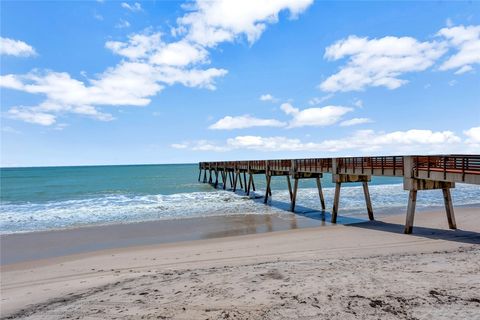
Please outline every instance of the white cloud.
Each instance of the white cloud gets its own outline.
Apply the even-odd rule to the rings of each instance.
[[[437,34],[439,41],[423,42],[411,37],[400,37],[388,36],[377,39],[370,39],[353,36],[340,40],[326,48],[324,58],[333,61],[348,58],[347,63],[341,67],[339,72],[330,76],[319,85],[320,89],[327,92],[348,91],[358,91],[363,90],[367,87],[376,87],[381,86],[391,89],[395,89],[407,83],[407,80],[400,78],[404,73],[424,71],[430,67],[452,47],[458,52],[450,56],[440,65],[439,70],[457,69],[455,75],[473,71],[472,65],[480,64],[480,26],[451,26],[451,20],[449,26],[440,30]]]
[[[333,97],[335,95],[333,94],[328,94],[322,97],[315,97],[309,100],[308,103],[311,106],[317,105]]]
[[[188,144],[182,143],[175,143],[170,145],[172,146],[170,147],[177,149],[184,149],[188,148]]]
[[[373,122],[371,119],[367,118],[351,118],[353,119],[346,120],[340,123],[340,126],[351,126],[361,124],[369,123]]]
[[[137,12],[142,11],[142,8],[140,3],[136,2],[133,4],[131,4],[131,5],[125,2],[122,2],[121,5],[121,7],[131,11],[133,12]]]
[[[209,151],[222,152],[227,151],[230,149],[229,148],[222,146],[218,146],[208,141],[204,140],[200,140],[199,142],[198,140],[192,148],[192,150],[197,151]]]
[[[95,79],[89,79],[85,82],[71,78],[68,73],[48,72],[44,74],[34,73],[23,75],[10,75],[0,76],[0,85],[6,88],[14,89],[33,94],[43,94],[47,99],[37,106],[31,107],[33,113],[43,112],[58,113],[74,113],[87,115],[99,120],[110,120],[114,118],[109,115],[98,111],[94,106],[146,106],[151,102],[150,98],[158,93],[167,85],[178,83],[188,87],[197,87],[211,89],[215,89],[213,80],[217,77],[225,75],[226,70],[211,68],[205,70],[197,69],[184,70],[170,67],[156,66],[141,62],[132,62],[124,61],[116,66],[106,70]],[[17,117],[18,119],[40,124],[39,122],[27,121],[27,117]]]
[[[468,143],[475,144],[479,144],[480,146],[480,127],[473,127],[463,132],[468,138],[466,141]]]
[[[128,42],[112,41],[107,41],[104,46],[109,49],[116,54],[126,57],[132,60],[136,60],[146,58],[151,55],[159,48],[162,46],[161,37],[161,33],[154,33],[150,34],[133,34],[128,37]]]
[[[98,111],[98,106],[145,106],[150,103],[151,98],[163,90],[166,85],[181,84],[188,87],[215,89],[215,79],[227,75],[227,70],[216,68],[203,68],[199,65],[210,63],[208,48],[216,45],[221,41],[232,41],[241,35],[246,35],[250,43],[257,39],[268,23],[276,23],[280,11],[285,10],[290,12],[290,16],[294,17],[305,10],[314,0],[286,0],[257,2],[225,1],[209,1],[197,0],[184,16],[178,19],[177,35],[182,37],[178,40],[170,43],[162,41],[161,34],[148,31],[130,35],[126,41],[107,40],[105,47],[126,59],[92,78],[85,77],[84,81],[74,79],[68,73],[49,71],[40,72],[34,71],[24,75],[2,75],[1,86],[12,89],[45,96],[45,101],[36,106],[22,107],[21,115],[13,109],[17,119],[46,125],[54,123],[56,114],[65,113],[81,113],[102,120],[112,120],[111,115]],[[140,11],[142,6],[138,3],[129,4],[125,2],[120,6],[133,11]],[[129,21],[121,20],[117,27],[130,27]],[[44,114],[49,115],[48,120],[32,121]],[[217,37],[225,33],[228,37]],[[30,115],[41,115],[34,118]]]
[[[450,150],[458,150],[462,148],[461,139],[450,131],[440,131],[434,132],[430,130],[419,130],[414,129],[405,131],[385,132],[369,130],[361,130],[348,137],[337,139],[325,140],[318,142],[305,142],[299,139],[279,136],[272,137],[252,136],[239,136],[229,139],[222,145],[203,140],[192,144],[192,150],[209,151],[226,151],[240,149],[250,149],[260,151],[301,151],[334,152],[336,153],[354,151],[371,152],[380,150],[385,153],[392,152],[412,153],[419,152],[425,152],[426,148],[431,152],[446,152],[446,147]]]
[[[134,34],[129,36],[128,42],[112,41],[108,41],[105,46],[116,54],[135,60],[148,59],[149,63],[157,65],[180,66],[186,66],[195,63],[208,63],[208,51],[201,46],[182,40],[177,42],[167,43],[161,41],[161,33],[153,33],[151,34]]]
[[[446,45],[440,42],[420,42],[410,37],[399,37],[389,36],[378,39],[361,38],[350,35],[347,39],[343,39],[326,48],[325,57],[329,60],[337,60],[348,57],[348,62],[340,68],[339,72],[329,77],[318,86],[324,91],[330,92],[343,91],[359,91],[371,86],[376,87],[381,86],[391,89],[396,89],[408,81],[400,78],[401,74],[417,71],[422,71],[433,65],[436,60],[446,52]]]
[[[359,108],[363,108],[363,101],[359,99],[356,99],[354,103],[354,107],[355,106]]]
[[[23,57],[33,56],[37,54],[33,47],[22,41],[8,38],[0,37],[0,55],[9,55]]]
[[[278,101],[273,95],[269,94],[262,94],[259,99],[261,100],[259,101],[269,101],[274,102]]]
[[[332,125],[336,123],[340,120],[342,116],[349,112],[354,110],[351,108],[340,106],[328,106],[320,108],[309,108],[302,110],[294,107],[289,103],[283,103],[280,107],[287,115],[291,115],[293,118],[289,123],[289,128],[308,126],[325,126]]]
[[[115,28],[121,29],[130,27],[130,22],[124,19],[120,19],[118,23],[115,26]]]
[[[153,55],[150,60],[152,63],[162,65],[181,66],[185,66],[194,63],[203,63],[208,62],[208,52],[202,47],[198,45],[193,44],[183,40],[174,43],[170,43],[164,46]]]
[[[13,107],[7,113],[10,118],[21,120],[26,122],[31,123],[47,126],[54,124],[56,120],[55,116],[51,114],[41,112],[37,112],[33,110],[27,108],[17,107]]]
[[[169,67],[157,67],[156,70],[158,70],[158,80],[170,85],[177,83],[181,84],[188,87],[193,87],[206,88],[211,90],[215,90],[214,78],[221,77],[227,74],[227,71],[223,69],[210,68],[205,70],[201,69],[184,69]]]
[[[451,46],[455,48],[458,52],[450,57],[441,65],[439,69],[442,70],[459,69],[454,74],[460,74],[474,70],[471,65],[476,64],[480,64],[480,26],[464,26],[460,26],[443,28],[437,34],[446,38]]]
[[[239,116],[234,117],[230,116],[226,116],[215,123],[209,126],[209,129],[224,130],[242,129],[246,128],[255,127],[282,127],[286,125],[286,123],[273,119],[263,119],[257,118],[247,115]]]
[[[473,67],[472,67],[469,65],[464,65],[455,72],[453,73],[457,75],[472,71],[473,71]]]
[[[260,36],[266,28],[267,24],[277,23],[280,11],[287,10],[292,18],[297,16],[308,8],[313,2],[313,0],[274,0],[252,1],[210,0],[197,0],[191,7],[192,11],[177,20],[178,26],[174,31],[175,35],[181,33],[186,34],[186,39],[206,47],[215,47],[219,42],[233,41],[241,35],[245,35],[249,43],[255,42]]]

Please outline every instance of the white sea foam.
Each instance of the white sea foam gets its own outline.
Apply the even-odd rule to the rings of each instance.
[[[269,214],[287,212],[289,205],[289,198],[287,190],[274,190],[272,200],[267,207],[263,204],[262,191],[258,191],[250,198],[246,196],[242,192],[234,193],[230,191],[219,190],[214,192],[202,192],[182,193],[170,195],[108,195],[76,200],[56,201],[40,203],[2,203],[0,210],[0,233],[10,233],[34,231],[72,227],[84,225],[133,222],[155,220],[239,214]],[[398,212],[406,207],[408,194],[403,189],[401,184],[393,185],[375,185],[370,187],[372,202],[376,212]],[[342,215],[356,216],[365,214],[365,204],[361,187],[344,187],[341,191],[340,211]],[[475,205],[480,204],[480,188],[476,186],[458,184],[453,191],[454,205]],[[312,188],[298,190],[297,200],[297,212],[304,213],[320,209],[317,189]],[[419,192],[417,206],[420,209],[433,206],[443,206],[442,193],[438,190]],[[334,188],[325,188],[324,192],[327,204],[327,211],[331,207]]]

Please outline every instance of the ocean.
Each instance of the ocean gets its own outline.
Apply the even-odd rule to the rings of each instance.
[[[273,199],[268,205],[264,205],[262,197],[265,189],[265,177],[261,175],[255,176],[257,191],[248,197],[240,189],[235,193],[214,188],[208,184],[198,182],[198,164],[171,164],[169,165],[139,165],[7,168],[0,168],[0,233],[4,234],[70,228],[81,226],[201,217],[246,214],[263,215],[268,214],[289,214],[289,199],[285,177],[273,177],[272,182]],[[370,185],[370,192],[375,213],[388,214],[402,212],[406,208],[408,193],[403,190],[401,178],[374,177]],[[359,184],[352,183],[342,185],[339,215],[364,218],[366,214],[362,188]],[[307,217],[319,214],[320,205],[314,179],[301,180],[297,198],[297,213]],[[458,184],[452,193],[455,206],[480,206],[480,186]],[[438,190],[419,192],[417,206],[419,210],[432,207],[443,206],[442,193]],[[330,175],[324,175],[322,182],[328,211],[332,208],[333,186]]]

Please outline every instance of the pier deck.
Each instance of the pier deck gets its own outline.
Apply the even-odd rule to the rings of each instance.
[[[332,210],[332,223],[336,223],[339,206],[340,191],[342,183],[357,182],[362,182],[368,215],[370,220],[374,219],[373,211],[368,186],[372,176],[380,176],[403,177],[404,190],[409,191],[409,195],[405,228],[405,233],[412,233],[415,210],[417,191],[421,190],[442,189],[449,227],[454,230],[456,226],[450,189],[455,187],[455,182],[480,185],[480,155],[416,155],[412,156],[388,156],[288,159],[239,161],[199,162],[199,176],[197,180],[212,184],[216,188],[221,184],[225,190],[229,182],[232,190],[236,191],[238,185],[249,195],[251,190],[255,191],[254,175],[263,174],[266,179],[265,204],[272,194],[270,184],[272,176],[285,176],[291,200],[291,212],[295,210],[296,199],[299,179],[316,179],[322,210],[325,210],[325,201],[323,195],[320,178],[326,173],[332,174],[332,180],[335,184],[335,192]],[[293,187],[290,179],[294,180]]]

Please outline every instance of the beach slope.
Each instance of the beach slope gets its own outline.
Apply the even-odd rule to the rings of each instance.
[[[2,266],[1,297],[2,318],[47,319],[138,319],[310,319],[314,318],[337,319],[364,319],[371,318],[394,319],[478,319],[480,314],[480,209],[461,208],[455,211],[459,230],[448,230],[444,211],[421,212],[416,215],[414,235],[403,235],[404,215],[385,217],[381,221],[303,229],[202,240],[112,249],[12,264]]]

